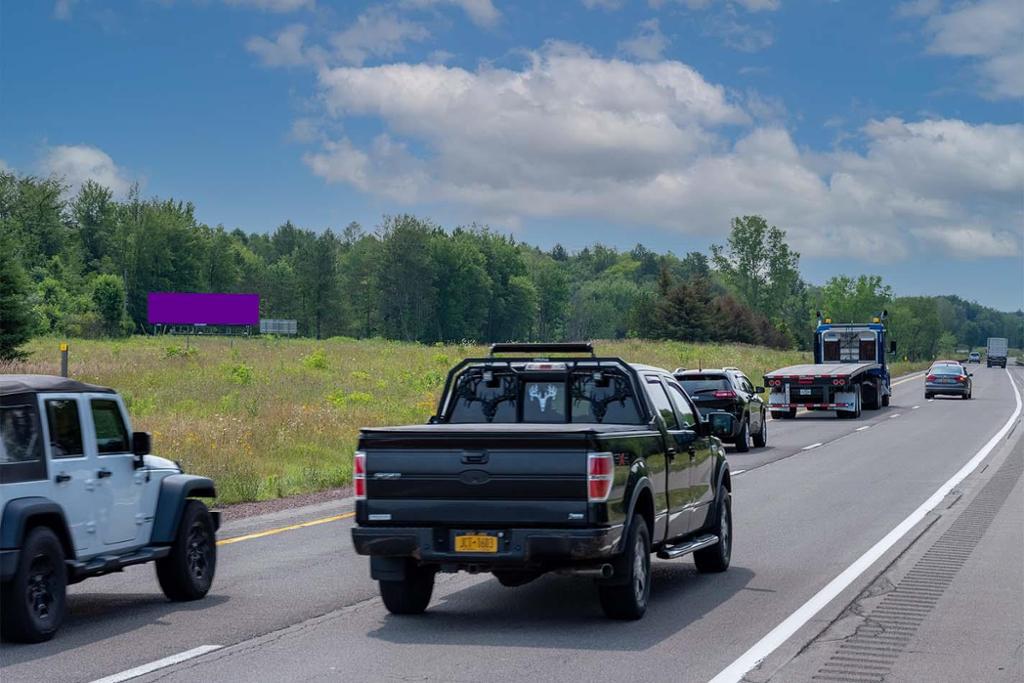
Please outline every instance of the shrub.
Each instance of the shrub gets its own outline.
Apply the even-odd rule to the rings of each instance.
[[[303,366],[309,369],[320,370],[324,370],[328,368],[328,359],[324,349],[318,349],[302,358],[302,362]]]

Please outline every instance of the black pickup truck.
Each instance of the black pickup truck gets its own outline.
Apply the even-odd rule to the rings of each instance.
[[[733,434],[735,417],[725,412],[701,416],[673,376],[663,369],[595,356],[590,344],[495,344],[489,357],[464,360],[449,372],[437,414],[425,425],[362,429],[354,463],[357,526],[351,531],[357,553],[371,556],[371,576],[378,581],[384,604],[394,614],[421,614],[429,603],[437,571],[492,572],[504,586],[518,586],[550,571],[594,577],[604,611],[611,618],[639,619],[646,610],[650,589],[650,554],[669,559],[692,553],[699,572],[724,572],[730,562],[732,529],[729,469],[719,435]]]

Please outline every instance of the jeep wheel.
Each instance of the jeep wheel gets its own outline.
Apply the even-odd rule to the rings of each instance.
[[[62,623],[66,607],[66,570],[64,552],[58,537],[47,527],[36,527],[30,531],[24,542],[14,577],[2,587],[2,636],[7,640],[19,642],[36,643],[51,639]]]
[[[597,585],[602,608],[606,616],[613,619],[628,620],[638,620],[645,614],[650,594],[650,533],[642,515],[633,515],[626,540],[626,550],[615,562],[615,578],[620,580],[615,583]]]
[[[718,500],[715,526],[709,531],[719,536],[719,543],[697,551],[693,555],[697,570],[702,573],[713,573],[722,572],[728,569],[731,557],[732,531],[731,504],[731,497],[729,491],[723,488]]]
[[[205,504],[197,500],[188,500],[179,523],[176,537],[169,555],[156,561],[156,570],[159,583],[166,597],[173,601],[189,601],[203,598],[211,587],[216,567],[216,543],[212,518]]]
[[[767,438],[767,417],[762,412],[761,419],[761,426],[757,434],[753,434],[753,445],[758,448],[762,448],[766,446]]]
[[[379,587],[380,593],[385,606],[390,613],[397,615],[410,615],[421,614],[426,610],[431,598],[435,580],[435,571],[431,568],[417,566],[414,562],[408,561],[404,580],[379,580]]]
[[[750,448],[750,436],[749,419],[743,419],[741,430],[735,440],[736,452],[748,452]]]

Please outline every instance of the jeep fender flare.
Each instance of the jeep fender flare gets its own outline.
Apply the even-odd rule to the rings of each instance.
[[[166,477],[161,481],[150,542],[154,544],[172,544],[177,534],[178,525],[187,500],[196,497],[217,497],[213,481],[206,477],[183,474],[174,474]]]
[[[40,496],[28,496],[7,501],[0,516],[0,549],[9,550],[20,549],[27,529],[39,522],[50,527],[61,541],[66,558],[72,559],[76,556],[62,508],[56,502]]]

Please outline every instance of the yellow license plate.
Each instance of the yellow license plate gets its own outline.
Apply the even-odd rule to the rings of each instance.
[[[460,552],[483,553],[498,553],[498,541],[497,537],[485,535],[460,535],[455,537],[455,551]]]

